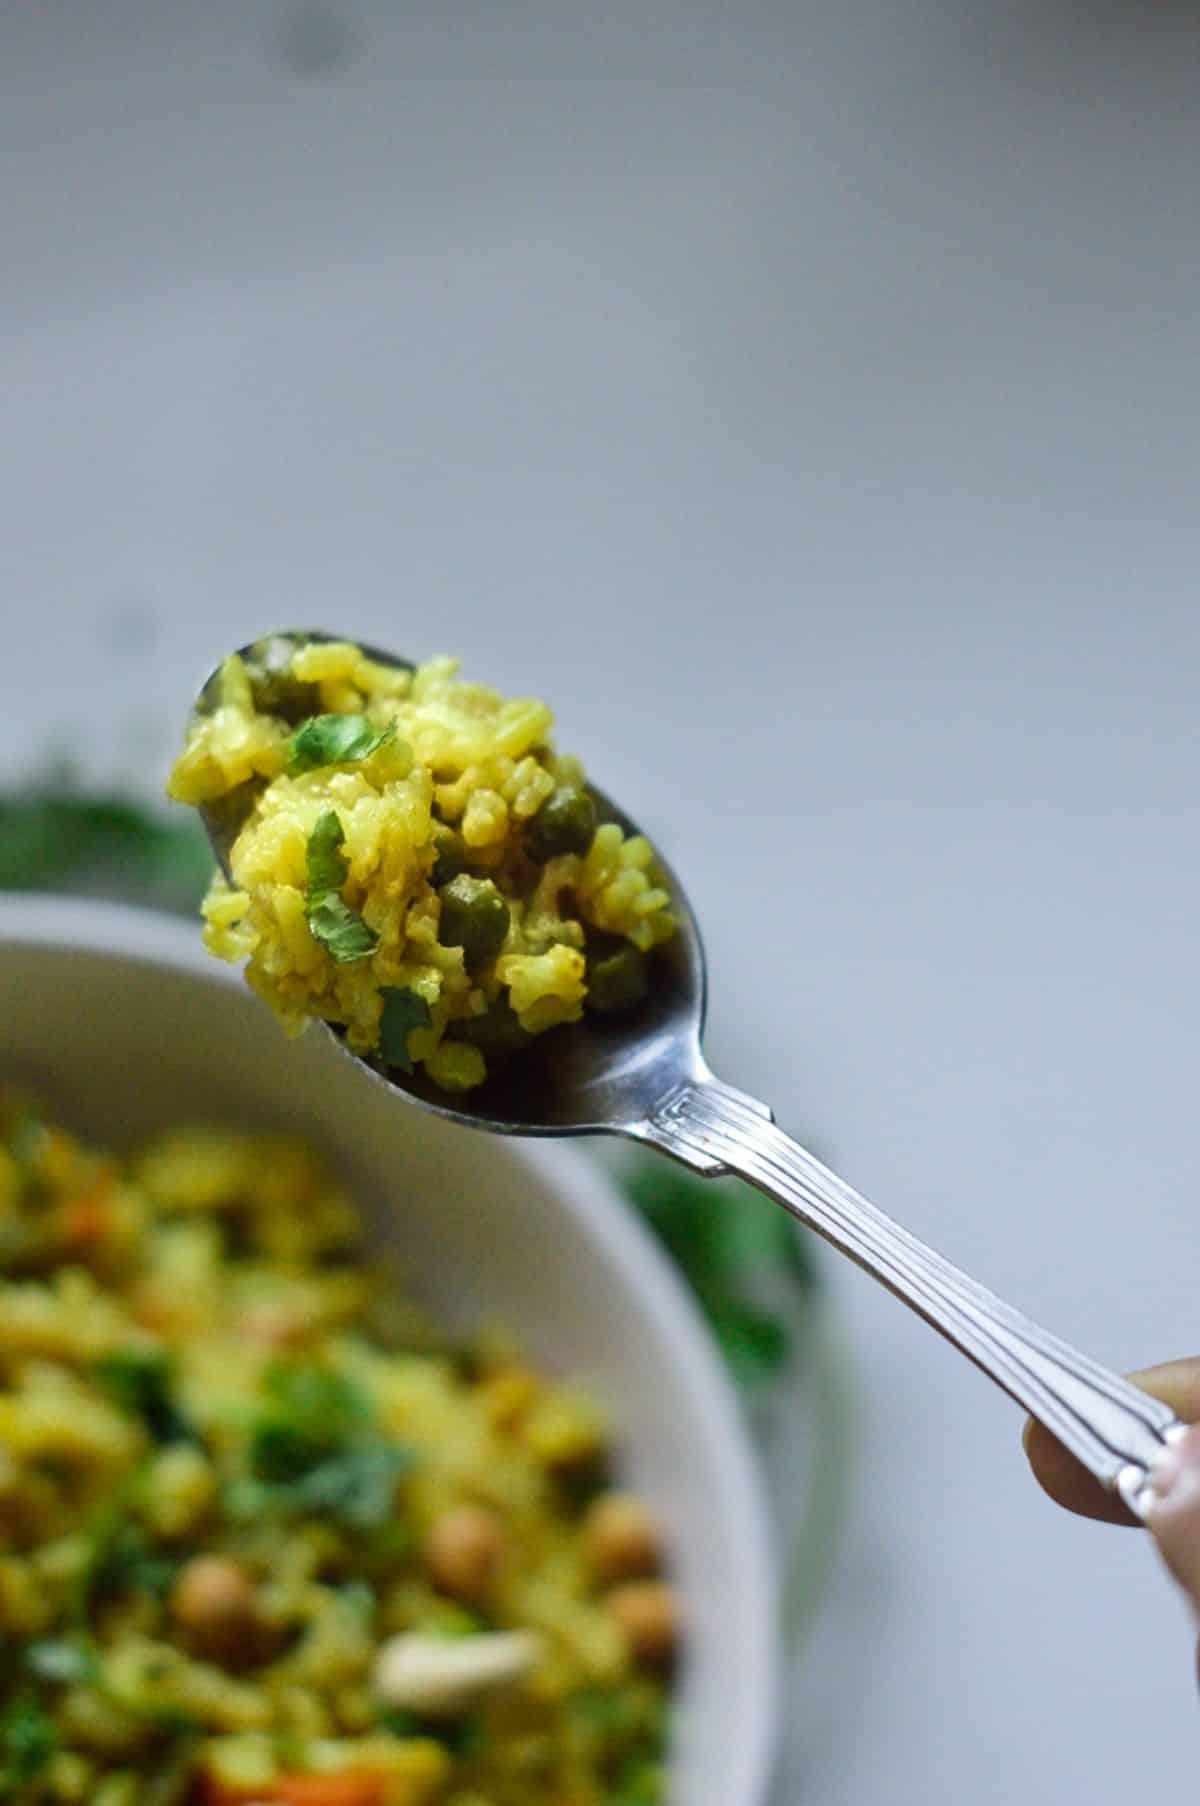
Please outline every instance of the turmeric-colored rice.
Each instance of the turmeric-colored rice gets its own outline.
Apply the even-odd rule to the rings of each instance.
[[[675,932],[668,891],[658,882],[650,843],[598,818],[579,763],[552,750],[550,710],[538,700],[508,699],[456,676],[455,660],[437,658],[411,673],[382,666],[352,643],[275,638],[225,662],[211,704],[195,716],[168,785],[172,798],[209,809],[249,809],[230,855],[231,884],[217,878],[204,906],[207,946],[221,958],[246,962],[246,979],[294,1034],[314,1015],[342,1027],[352,1050],[406,1071],[418,1066],[442,1089],[466,1092],[538,1035],[594,1011],[618,1010],[636,1004],[653,982],[653,955]]]
[[[667,1683],[661,1643],[644,1645],[595,1551],[595,1524],[629,1515],[605,1489],[608,1431],[602,1414],[570,1385],[548,1379],[496,1332],[451,1343],[357,1254],[358,1218],[347,1196],[304,1146],[281,1136],[180,1127],[124,1159],[81,1144],[20,1093],[0,1093],[0,1794],[20,1806],[250,1806],[656,1806]],[[413,1692],[412,1664],[441,1665],[481,1665],[464,1695]]]

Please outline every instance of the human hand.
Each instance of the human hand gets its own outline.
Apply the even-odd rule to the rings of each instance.
[[[1193,1427],[1166,1455],[1150,1479],[1156,1498],[1146,1522],[1166,1566],[1200,1614],[1200,1357],[1168,1363],[1130,1375],[1131,1383],[1168,1404],[1178,1417]],[[1106,1491],[1041,1425],[1028,1421],[1024,1435],[1026,1453],[1040,1485],[1058,1504],[1083,1515],[1132,1526],[1137,1521],[1116,1496]]]

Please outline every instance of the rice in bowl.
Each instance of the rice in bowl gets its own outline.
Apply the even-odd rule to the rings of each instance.
[[[13,1092],[0,1105],[0,1429],[0,1793],[19,1802],[235,1806],[255,1800],[309,1806],[650,1806],[660,1798],[662,1742],[676,1623],[655,1529],[640,1502],[605,1485],[608,1427],[588,1398],[538,1372],[495,1332],[452,1344],[360,1263],[352,1204],[306,1148],[287,1138],[180,1128],[124,1160],[84,1146]]]

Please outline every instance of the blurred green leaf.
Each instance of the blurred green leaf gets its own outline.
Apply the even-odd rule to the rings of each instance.
[[[174,816],[115,794],[89,794],[73,787],[36,783],[21,790],[0,791],[0,890],[61,892],[102,896],[121,901],[140,902],[182,913],[194,911],[205,891],[213,864],[207,840],[193,811]]]
[[[59,1735],[53,1722],[33,1695],[21,1694],[7,1703],[0,1714],[0,1797],[9,1797],[33,1782],[50,1760],[59,1744]]]
[[[707,1313],[712,1330],[736,1380],[742,1385],[751,1388],[759,1386],[773,1378],[788,1361],[794,1341],[790,1327],[783,1319],[745,1304],[739,1303],[731,1306],[710,1305]]]
[[[659,1158],[647,1158],[628,1168],[622,1176],[627,1195],[676,1264],[692,1290],[737,1382],[751,1392],[762,1388],[785,1368],[795,1347],[795,1331],[818,1279],[808,1235],[779,1207],[740,1180],[704,1180]]]

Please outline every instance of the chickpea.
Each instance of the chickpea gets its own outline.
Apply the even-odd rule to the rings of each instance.
[[[648,1667],[664,1667],[669,1665],[675,1653],[681,1629],[681,1612],[676,1592],[664,1582],[651,1580],[627,1581],[608,1593],[606,1604],[612,1617],[626,1638],[635,1660]]]
[[[661,1541],[657,1522],[646,1504],[634,1494],[613,1492],[600,1496],[589,1508],[583,1527],[583,1541],[585,1554],[598,1580],[605,1585],[655,1574],[661,1565]]]
[[[433,1523],[425,1543],[424,1558],[427,1573],[440,1591],[461,1602],[476,1602],[486,1595],[494,1578],[505,1544],[505,1527],[497,1513],[484,1506],[467,1503],[445,1512]]]
[[[261,1639],[262,1626],[257,1608],[253,1583],[239,1562],[221,1555],[200,1555],[189,1560],[178,1577],[169,1599],[169,1608],[182,1633],[197,1655],[229,1665],[253,1659]]]

